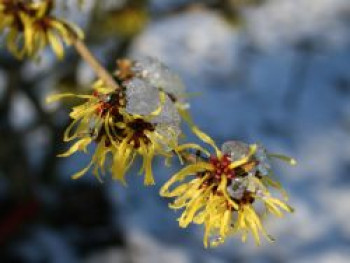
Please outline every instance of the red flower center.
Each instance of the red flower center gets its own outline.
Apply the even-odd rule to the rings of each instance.
[[[100,99],[99,105],[96,111],[97,114],[102,116],[102,117],[106,115],[107,113],[108,112],[114,116],[120,115],[119,114],[119,108],[124,106],[125,104],[124,98],[122,93],[115,93],[107,95],[102,95],[100,94],[96,91],[94,91],[92,95]]]
[[[216,179],[220,180],[223,175],[224,175],[229,179],[233,179],[235,176],[235,172],[228,166],[232,163],[231,162],[229,155],[225,154],[219,160],[219,158],[215,156],[211,156],[209,161],[214,167],[213,175]]]

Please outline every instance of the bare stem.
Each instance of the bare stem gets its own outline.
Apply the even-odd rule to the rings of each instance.
[[[92,68],[100,79],[104,81],[106,85],[110,86],[116,90],[120,90],[120,87],[109,73],[99,62],[95,57],[90,51],[84,43],[84,42],[77,38],[73,38],[73,44],[75,48],[80,55]]]

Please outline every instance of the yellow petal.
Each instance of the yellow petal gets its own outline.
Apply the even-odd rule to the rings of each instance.
[[[196,212],[200,209],[206,204],[204,203],[203,202],[203,197],[202,195],[204,191],[203,189],[199,189],[196,194],[188,205],[186,209],[182,214],[182,215],[179,220],[179,223],[180,227],[185,228],[191,223]]]
[[[253,235],[255,241],[258,246],[260,245],[260,240],[259,231],[259,227],[258,229],[259,222],[257,222],[257,220],[260,221],[257,217],[254,216],[255,212],[250,206],[251,205],[247,205],[246,210],[246,221]]]
[[[45,2],[41,2],[37,3],[37,5],[35,9],[36,9],[36,18],[42,18],[46,15],[47,15],[49,7],[49,1]]]
[[[232,200],[232,199],[229,195],[227,191],[227,178],[224,174],[224,177],[223,175],[219,186],[218,189],[222,192],[226,199],[229,203],[234,209],[238,209],[238,206],[236,202]]]
[[[11,53],[13,53],[18,59],[22,59],[26,51],[25,46],[24,44],[23,47],[21,50],[18,48],[17,39],[19,37],[19,33],[15,28],[11,28],[8,34],[7,35],[6,44],[7,42],[7,47]]]
[[[204,211],[202,211],[199,213],[193,218],[193,222],[196,224],[204,224],[206,218],[208,213],[207,212],[205,209]]]
[[[46,47],[48,43],[46,35],[44,31],[38,30],[36,31],[34,31],[34,36],[33,36],[35,44],[34,48],[33,53],[38,53],[38,52]]]
[[[118,147],[116,140],[116,138],[112,135],[110,127],[114,126],[113,125],[113,120],[110,116],[110,115],[109,111],[105,117],[104,126],[104,128],[108,138],[112,144],[113,146]],[[126,141],[125,138],[124,141]]]
[[[180,115],[183,120],[192,128],[195,126],[194,122],[188,110],[186,109],[184,109],[180,107],[177,108]]]
[[[93,172],[95,176],[101,183],[102,181],[102,180],[100,176],[100,171],[101,171],[103,175],[105,171],[104,167],[106,154],[109,150],[105,148],[105,140],[103,137],[100,142],[97,145],[95,152],[93,156],[92,161],[95,167]]]
[[[216,155],[220,158],[222,155],[221,151],[218,148],[213,140],[206,134],[197,127],[195,125],[192,129],[192,130],[197,137],[198,137],[204,142],[212,146],[216,152]]]
[[[55,94],[51,95],[46,98],[46,103],[51,103],[63,99],[61,98],[71,97],[75,97],[85,99],[90,99],[95,97],[91,95],[81,95],[70,93],[63,93],[61,94]]]
[[[75,24],[65,20],[61,20],[61,22],[65,24],[75,36],[76,37],[81,40],[85,39],[84,38],[84,33],[81,28],[76,25]]]
[[[168,192],[167,197],[173,197],[178,196],[182,194],[187,190],[188,190],[191,185],[189,184],[183,184],[179,186],[175,188],[175,189],[170,192]]]
[[[86,152],[87,151],[87,147],[92,141],[92,139],[88,137],[89,138],[85,138],[81,139],[78,141],[72,146],[70,148],[68,151],[62,154],[58,155],[58,157],[67,157],[73,154],[78,151],[82,151]]]
[[[90,115],[96,113],[97,107],[98,109],[98,104],[95,104],[87,102],[82,105],[74,107],[69,115],[72,119],[77,119],[89,116]]]
[[[204,233],[203,242],[205,248],[208,248],[208,242],[211,228],[210,227],[210,221],[211,220],[207,219],[205,225],[205,229]]]
[[[152,171],[152,162],[153,156],[154,154],[152,150],[145,150],[146,154],[143,157],[143,164],[145,172],[144,184],[147,185],[154,185],[155,183]]]
[[[86,174],[92,165],[92,162],[90,162],[89,165],[80,171],[74,174],[72,177],[73,180],[76,180],[80,178],[85,174]]]
[[[64,48],[61,41],[53,32],[49,31],[46,33],[49,42],[53,50],[57,56],[60,60],[64,57]]]
[[[274,204],[266,202],[265,205],[267,207],[268,211],[275,215],[276,216],[282,218],[283,216],[283,214]]]
[[[34,28],[33,21],[31,18],[22,12],[20,12],[20,17],[23,23],[24,27],[24,36],[25,46],[29,55],[31,55],[33,52],[34,47],[33,44],[33,38],[35,30]]]
[[[174,175],[173,175],[171,179],[166,182],[162,187],[160,191],[160,195],[163,196],[167,196],[169,192],[168,190],[170,186],[174,183],[179,181],[179,182],[183,181],[186,177],[190,176],[202,171],[211,170],[213,169],[212,165],[209,164],[204,162],[197,162],[199,163],[189,165],[184,168]]]
[[[202,147],[196,144],[192,143],[186,143],[188,144],[183,144],[179,146],[178,146],[173,150],[177,152],[182,152],[182,151],[190,149],[197,150],[203,153],[208,156],[210,156],[210,153]]]
[[[194,185],[186,191],[183,195],[178,197],[172,204],[169,204],[169,208],[177,210],[178,209],[185,207],[187,207],[193,198],[198,195],[199,188]]]
[[[183,207],[186,206],[186,202],[191,199],[192,199],[195,194],[203,183],[208,177],[207,176],[201,179],[194,179],[187,183],[184,183],[170,192],[167,193],[167,197],[172,197],[177,195],[174,194],[178,193],[178,197],[174,202],[174,203],[168,206],[173,209],[178,209]],[[181,196],[180,193],[180,189],[184,189],[182,190],[181,191]]]
[[[279,191],[280,191],[281,194],[285,200],[289,200],[287,199],[289,198],[287,192],[285,191],[280,183],[280,182],[274,180],[268,176],[264,176],[261,180],[262,180],[262,182],[272,187],[273,187]]]
[[[132,151],[128,145],[128,138],[126,138],[117,146],[117,150],[114,154],[114,158],[112,168],[112,173],[113,179],[119,180],[119,181],[125,185],[126,185],[125,176],[127,169],[128,171],[129,165],[129,161],[132,155]]]
[[[70,124],[66,129],[64,133],[63,141],[67,142],[73,140],[77,138],[77,134],[76,132],[72,135],[70,135],[71,131],[74,127],[80,120],[81,119],[76,119],[78,120],[73,120]]]
[[[158,107],[152,112],[147,116],[151,119],[154,117],[158,116],[162,111],[163,107],[165,103],[166,95],[164,92],[160,91],[159,94],[159,98],[160,102]]]
[[[288,163],[289,164],[293,166],[297,165],[297,161],[293,158],[283,155],[279,154],[268,154],[268,156],[272,158],[276,158]]]
[[[230,225],[232,212],[230,210],[226,210],[223,217],[221,221],[220,232],[221,237],[224,238],[226,235],[228,231],[228,229]]]
[[[67,28],[64,24],[59,21],[55,20],[51,20],[50,23],[51,28],[57,30],[57,31],[61,36],[62,40],[68,45],[71,44],[72,41],[69,30]]]
[[[255,222],[257,226],[257,227],[263,234],[267,239],[269,242],[273,242],[275,241],[274,238],[269,235],[262,224],[260,219],[256,213],[252,207],[250,215]]]
[[[257,149],[257,145],[255,144],[251,145],[250,146],[250,150],[248,154],[248,155],[237,161],[232,162],[229,166],[230,169],[233,169],[242,165],[248,162],[253,154],[255,154],[255,153]]]
[[[294,212],[294,209],[282,201],[276,198],[268,197],[270,198],[267,198],[268,203],[272,203],[277,205],[283,209],[284,210],[290,213]]]

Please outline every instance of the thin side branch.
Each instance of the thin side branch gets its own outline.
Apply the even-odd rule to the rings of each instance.
[[[78,38],[74,38],[73,40],[73,44],[75,48],[80,55],[92,68],[100,79],[104,81],[106,85],[107,85],[115,89],[115,90],[119,90],[121,88],[120,87],[109,73],[99,62],[86,46],[83,41],[79,40]]]

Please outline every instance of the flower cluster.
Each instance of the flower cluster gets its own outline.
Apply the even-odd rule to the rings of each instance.
[[[74,179],[79,178],[91,169],[97,178],[104,174],[108,154],[112,159],[112,163],[109,168],[113,178],[125,183],[125,175],[137,155],[143,158],[143,164],[141,170],[145,175],[144,184],[149,185],[154,184],[152,169],[152,160],[156,154],[168,158],[172,156],[172,151],[178,147],[178,138],[180,134],[180,117],[172,98],[176,96],[166,92],[159,87],[155,87],[147,78],[141,78],[133,69],[133,65],[138,62],[127,60],[119,60],[115,78],[121,89],[116,90],[107,86],[100,80],[93,85],[93,93],[88,95],[60,94],[51,96],[48,101],[53,101],[61,98],[74,96],[86,100],[82,105],[74,107],[70,115],[73,121],[66,130],[64,136],[64,142],[76,141],[67,152],[60,155],[62,157],[67,157],[78,151],[86,152],[89,145],[93,142],[97,144],[95,151],[90,163],[82,170],[74,175]],[[164,73],[159,69],[155,69],[160,76]]]
[[[194,126],[193,131],[200,138],[214,148],[215,154],[211,155],[205,149],[201,150],[205,154],[174,175],[161,189],[160,194],[165,197],[176,197],[175,201],[169,206],[173,209],[185,209],[179,219],[179,226],[185,228],[191,223],[203,224],[205,228],[204,241],[205,248],[209,245],[216,246],[225,241],[226,237],[239,233],[242,237],[242,242],[246,241],[249,232],[251,232],[257,244],[260,244],[260,232],[269,240],[274,240],[267,233],[261,222],[257,207],[260,203],[266,208],[264,213],[269,212],[279,217],[283,216],[282,210],[289,212],[294,210],[283,201],[271,195],[271,189],[280,190],[286,199],[286,194],[279,183],[271,178],[272,174],[271,168],[268,160],[274,157],[284,160],[293,165],[295,164],[295,160],[281,155],[267,153],[264,147],[255,144],[250,145],[237,141],[225,142],[220,150],[209,136]],[[178,184],[174,189],[170,189],[174,184]]]
[[[48,45],[50,45],[57,56],[57,57],[62,58],[64,54],[63,42],[67,45],[72,44],[72,38],[83,38],[83,33],[77,26],[67,21],[55,17],[51,15],[54,5],[52,0],[43,0],[39,1],[27,0],[0,0],[0,31],[7,31],[7,47],[16,57],[21,58],[25,56],[34,57],[43,49]]]
[[[256,243],[260,245],[260,233],[272,242],[272,237],[268,235],[261,221],[263,214],[259,209],[265,206],[265,213],[271,213],[279,217],[283,217],[283,212],[293,212],[292,208],[285,202],[287,195],[279,183],[273,179],[269,159],[278,158],[294,165],[296,160],[282,155],[268,153],[263,146],[254,144],[250,145],[236,141],[225,142],[220,150],[211,138],[195,126],[186,111],[187,107],[185,89],[180,79],[165,66],[152,57],[134,61],[125,59],[118,61],[118,68],[113,76],[119,88],[110,87],[100,79],[94,84],[92,94],[85,95],[63,94],[54,95],[48,100],[51,101],[72,96],[85,100],[81,105],[74,107],[70,115],[72,122],[65,131],[64,138],[66,142],[75,141],[68,151],[59,156],[67,157],[79,151],[87,152],[91,144],[95,144],[95,150],[91,160],[85,168],[73,175],[73,179],[78,179],[90,170],[99,179],[105,174],[106,165],[113,178],[125,184],[125,176],[137,156],[141,157],[143,162],[140,171],[144,176],[144,185],[151,185],[155,183],[152,168],[152,161],[155,156],[163,156],[168,160],[176,153],[182,161],[191,162],[164,184],[160,191],[161,196],[176,199],[169,207],[176,209],[184,209],[179,219],[180,226],[185,228],[192,223],[205,225],[204,242],[205,247],[220,245],[228,236],[240,234],[244,243],[249,233],[253,235]],[[193,132],[203,141],[213,147],[215,154],[194,143],[179,144],[181,116],[188,121]],[[273,197],[273,190],[280,191],[285,200]],[[197,155],[189,154],[188,149],[197,151]]]

